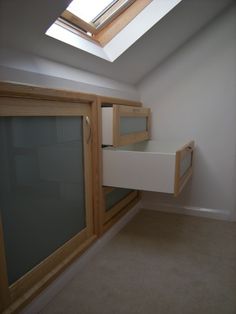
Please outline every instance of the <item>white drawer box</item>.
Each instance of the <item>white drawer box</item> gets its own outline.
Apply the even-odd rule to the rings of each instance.
[[[194,141],[182,142],[163,142],[150,140],[118,148],[110,147],[103,148],[103,185],[108,186],[120,187],[141,190],[170,193],[178,195],[192,175],[192,170],[194,146]]]
[[[116,147],[130,144],[146,140],[150,138],[150,109],[146,108],[138,107],[134,107],[114,104],[110,107],[102,107],[102,144]]]

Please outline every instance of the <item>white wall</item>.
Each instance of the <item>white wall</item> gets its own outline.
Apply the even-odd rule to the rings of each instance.
[[[194,175],[192,181],[177,199],[168,195],[147,192],[144,194],[143,205],[147,207],[154,207],[164,203],[176,207],[182,207],[198,209],[220,210],[224,214],[236,219],[236,79],[236,6],[233,6],[200,32],[177,51],[143,80],[138,85],[141,95],[141,99],[146,105],[152,107],[153,130],[152,135],[153,139],[181,139],[190,138],[196,140],[196,155],[194,169]]]
[[[82,92],[114,97],[123,98],[133,100],[139,100],[139,94],[137,90],[133,85],[121,83],[111,79],[78,69],[59,63],[36,56],[32,54],[14,50],[6,49],[0,49],[0,81],[11,81],[20,83],[36,85],[45,87],[54,88],[73,90]]]

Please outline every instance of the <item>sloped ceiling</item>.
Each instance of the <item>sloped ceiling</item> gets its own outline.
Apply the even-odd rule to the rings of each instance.
[[[122,55],[112,63],[106,61],[46,36],[45,32],[48,28],[68,5],[71,0],[0,0],[0,47],[9,48],[24,51],[81,69],[127,83],[136,84],[152,70],[195,34],[208,24],[228,6],[235,1],[229,0],[184,0],[178,5],[166,16],[142,37]]]

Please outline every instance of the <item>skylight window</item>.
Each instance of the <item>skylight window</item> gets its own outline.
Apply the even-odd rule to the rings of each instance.
[[[115,60],[144,34],[160,20],[182,0],[73,0],[46,32],[47,35],[53,38],[94,55],[111,62]]]
[[[114,2],[116,2],[117,1],[109,0],[102,0],[98,1],[90,0],[73,0],[67,9],[69,11],[73,14],[85,21],[85,22],[90,23],[102,12]]]
[[[76,27],[85,34],[89,36],[95,40],[97,40],[96,35],[103,29],[123,13],[128,8],[136,1],[134,0],[98,0],[100,1],[92,0],[73,0],[66,10],[61,14],[61,19],[75,27]]]

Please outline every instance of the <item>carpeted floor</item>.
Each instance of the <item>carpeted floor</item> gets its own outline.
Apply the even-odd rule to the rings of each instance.
[[[102,249],[99,253],[74,279],[66,288],[51,301],[41,313],[45,314],[62,313],[68,314],[72,313],[85,314],[236,314],[236,223],[233,223],[181,215],[169,214],[146,210],[142,210],[107,246]]]

